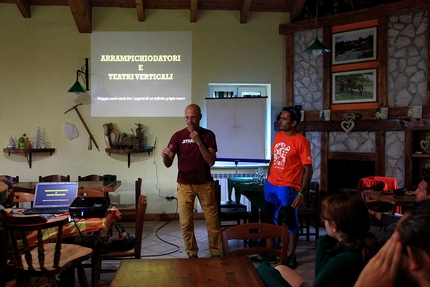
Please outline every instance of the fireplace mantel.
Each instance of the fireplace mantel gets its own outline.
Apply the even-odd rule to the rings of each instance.
[[[355,126],[352,131],[395,131],[418,130],[430,130],[430,118],[423,118],[419,119],[409,118],[405,118],[401,119],[375,120],[355,120]],[[307,131],[333,131],[342,132],[341,121],[308,121],[304,120],[306,121],[300,123],[297,127],[297,130],[306,132]]]

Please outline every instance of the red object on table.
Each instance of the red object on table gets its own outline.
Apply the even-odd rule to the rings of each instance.
[[[392,191],[398,188],[397,180],[395,178],[379,176],[368,176],[370,177],[361,178],[358,183],[357,188],[357,194],[360,194],[363,199],[365,198],[364,191],[364,190],[368,189],[379,190],[384,191],[388,191],[386,192]]]

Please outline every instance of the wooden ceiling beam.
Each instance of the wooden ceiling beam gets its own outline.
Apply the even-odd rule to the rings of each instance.
[[[198,0],[191,0],[190,7],[190,23],[196,23],[197,19],[197,14]]]
[[[290,22],[298,16],[299,16],[306,2],[306,0],[292,0],[292,3],[290,15]]]
[[[144,22],[145,20],[145,8],[143,2],[143,0],[135,0],[137,13],[138,21],[140,22]]]
[[[67,2],[70,8],[76,24],[80,33],[91,33],[92,31],[92,7],[90,1],[91,0],[67,0]]]
[[[396,2],[390,3],[368,8],[337,14],[322,17],[318,17],[318,28],[333,26],[342,25],[374,19],[394,14],[409,13],[415,10],[420,10],[430,8],[430,1],[426,0],[415,0],[413,1],[404,0]],[[297,22],[279,25],[279,34],[283,35],[308,30],[315,29],[315,18],[313,19],[305,20]]]
[[[30,4],[29,0],[15,0],[15,2],[19,10],[24,18],[31,18],[30,5]]]
[[[243,0],[242,5],[240,11],[240,24],[246,24],[247,22],[248,17],[251,5],[252,0]]]

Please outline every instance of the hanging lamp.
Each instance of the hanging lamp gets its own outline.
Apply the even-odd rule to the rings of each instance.
[[[89,90],[89,86],[88,75],[89,77],[88,70],[88,58],[85,58],[85,66],[86,67],[82,67],[81,70],[77,70],[76,75],[76,81],[73,85],[68,91],[69,92],[77,94],[84,93],[88,91]],[[79,75],[82,74],[86,77],[84,79],[86,88],[82,87],[82,86],[79,81]],[[84,68],[85,68],[85,72],[84,69]]]
[[[316,56],[320,55],[323,53],[327,53],[331,51],[330,49],[329,49],[323,44],[319,41],[318,36],[318,6],[319,0],[317,0],[316,3],[316,15],[315,19],[316,23],[316,38],[313,44],[308,47],[304,52],[307,53],[312,54]]]

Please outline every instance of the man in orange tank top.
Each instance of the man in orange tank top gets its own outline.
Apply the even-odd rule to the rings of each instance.
[[[278,213],[282,210],[284,224],[288,224],[289,230],[289,244],[287,266],[293,269],[297,267],[297,262],[295,254],[299,234],[298,209],[302,204],[310,183],[313,171],[312,166],[312,156],[309,142],[303,135],[296,131],[296,127],[300,123],[301,117],[300,110],[296,107],[284,107],[279,117],[279,122],[280,130],[275,136],[272,148],[272,155],[268,171],[268,177],[264,187],[264,206],[262,222],[278,224]],[[268,240],[267,245],[273,247],[273,240]],[[267,258],[274,263],[276,258]]]

